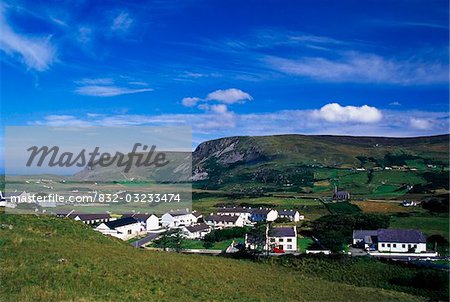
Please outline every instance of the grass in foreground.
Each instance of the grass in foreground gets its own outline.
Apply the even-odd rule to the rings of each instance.
[[[423,298],[408,294],[380,289],[362,287],[323,280],[289,268],[223,258],[148,251],[133,248],[126,243],[106,237],[77,222],[61,219],[47,217],[21,216],[0,214],[0,255],[2,263],[0,276],[1,280],[0,295],[3,301],[191,301],[312,301],[322,300],[346,301],[350,300],[415,301]]]

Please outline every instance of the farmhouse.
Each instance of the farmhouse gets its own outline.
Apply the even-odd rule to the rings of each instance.
[[[268,237],[269,245],[271,250],[276,249],[286,252],[297,252],[297,232],[295,227],[280,227],[278,228],[274,228],[270,229],[268,233]]]
[[[286,218],[290,220],[290,221],[297,222],[301,220],[304,220],[304,215],[301,215],[298,211],[294,210],[281,210],[279,211],[278,212],[278,218]]]
[[[255,249],[261,249],[266,251],[285,252],[297,252],[297,232],[295,227],[283,227],[273,228],[269,230],[269,228],[267,225],[264,235],[246,234],[245,237],[245,244],[246,248],[254,250]]]
[[[161,219],[161,223],[163,227],[172,228],[182,226],[188,226],[198,222],[198,218],[202,216],[200,214],[199,216],[196,212],[192,212],[188,209],[183,209],[185,210],[177,210],[168,212],[162,215]],[[193,215],[196,214],[198,215]]]
[[[219,215],[214,215],[212,214],[204,217],[204,222],[210,226],[220,228],[241,227],[245,226],[244,225],[244,221],[242,217],[241,216]]]
[[[263,208],[259,207],[261,208],[252,209],[251,216],[251,221],[255,222],[266,221],[275,221],[278,217],[278,211],[267,208]]]
[[[245,220],[243,221],[248,222],[250,221],[251,213],[251,208],[241,207],[222,207],[217,210],[217,214],[220,215],[239,216],[240,216]]]
[[[145,228],[139,221],[132,217],[127,217],[116,220],[102,223],[94,229],[105,235],[109,235],[123,240],[127,240],[145,232]]]
[[[74,220],[83,222],[84,223],[89,225],[93,225],[98,223],[107,222],[111,220],[111,216],[110,215],[105,213],[105,214],[79,213],[72,212],[65,217],[67,217]]]
[[[355,230],[353,233],[353,245],[361,247],[367,250],[377,250],[378,252],[401,253],[419,253],[426,252],[426,238],[419,230],[405,229],[381,229],[377,230]]]
[[[129,214],[126,214],[122,215],[122,218],[131,217],[133,217],[144,225],[146,230],[149,231],[156,230],[160,228],[159,222],[159,218],[156,215],[152,214],[148,214],[133,213]]]
[[[378,232],[378,251],[383,252],[413,252],[418,253],[426,251],[426,239],[424,235],[419,230],[397,229],[379,229]]]
[[[204,223],[188,226],[182,228],[183,233],[187,238],[192,239],[201,239],[207,234],[211,232],[211,227],[208,225]]]

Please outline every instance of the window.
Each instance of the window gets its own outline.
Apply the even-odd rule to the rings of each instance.
[[[415,243],[414,248],[417,248],[417,245]]]
[[[292,242],[292,238],[288,238],[287,241],[288,242]]]
[[[270,238],[270,242],[275,242],[275,238]]]
[[[279,242],[283,242],[284,240],[285,239],[281,238],[280,237]]]
[[[287,249],[292,249],[292,245],[287,245]]]
[[[132,234],[132,231],[130,230],[128,230],[128,234]]]
[[[411,248],[411,244],[408,244],[408,248],[410,249]]]
[[[385,244],[383,243],[380,245],[383,247],[385,247]]]
[[[405,248],[407,246],[404,244],[402,244],[402,248]]]
[[[396,244],[394,242],[393,247],[396,248]]]
[[[387,247],[389,247],[390,249],[391,246],[388,242]]]

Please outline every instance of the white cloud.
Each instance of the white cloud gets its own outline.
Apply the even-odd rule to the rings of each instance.
[[[429,120],[425,119],[417,118],[411,118],[410,120],[410,124],[414,129],[423,130],[427,130],[431,128],[432,124]]]
[[[117,85],[112,78],[97,78],[91,79],[87,78],[74,82],[80,86],[73,91],[80,95],[94,96],[101,97],[110,97],[127,94],[132,94],[153,91],[153,89],[148,87],[142,87],[144,82],[139,82],[139,85],[136,85],[130,84],[134,82],[130,82],[125,85]],[[139,86],[139,88],[135,87]]]
[[[26,35],[16,33],[8,24],[5,17],[5,8],[0,4],[0,26],[1,30],[0,37],[0,49],[6,54],[11,57],[19,60],[29,68],[38,71],[46,71],[56,59],[56,48],[51,42],[51,36],[39,37],[33,37]]]
[[[248,100],[253,100],[252,96],[249,94],[239,89],[233,88],[229,88],[231,89],[221,90],[217,90],[208,94],[206,98],[206,100],[214,100],[222,102],[226,104],[231,104],[235,103],[244,102]]]
[[[360,107],[352,106],[342,106],[337,103],[331,103],[324,106],[318,110],[313,111],[313,116],[325,120],[329,122],[346,122],[369,123],[375,123],[381,120],[383,116],[380,110],[377,109],[377,108],[366,105]]]
[[[182,105],[186,107],[191,107],[196,105],[200,100],[200,98],[196,97],[186,97],[182,99]]]
[[[227,113],[228,111],[227,105],[223,104],[215,104],[217,105],[212,105],[210,106],[210,110],[215,113],[222,114]]]
[[[294,59],[270,56],[263,59],[266,65],[274,70],[282,72],[291,75],[307,77],[317,80],[333,82],[385,83],[407,85],[420,84],[448,83],[448,65],[438,62],[433,63],[414,60],[405,60],[401,61],[393,59],[387,59],[375,54],[365,54],[354,52],[349,52],[337,59],[330,59],[322,57],[306,57]]]
[[[121,12],[120,14],[115,17],[111,26],[111,30],[115,31],[124,32],[128,31],[129,29],[132,25],[134,21],[129,15],[127,12]]]
[[[154,89],[150,88],[133,89],[125,87],[113,86],[88,85],[88,86],[79,87],[74,90],[77,94],[89,96],[106,97],[119,96],[117,95],[132,94],[152,91]]]
[[[395,101],[388,104],[391,106],[400,106],[403,104],[399,103],[401,102]]]
[[[192,126],[194,141],[200,141],[221,137],[240,135],[266,135],[291,133],[310,134],[317,134],[367,136],[405,137],[442,134],[448,133],[449,112],[408,111],[383,110],[383,122],[373,123],[360,123],[356,125],[352,123],[340,123],[337,127],[336,123],[314,117],[315,110],[285,110],[275,112],[251,114],[240,114],[229,112],[219,114],[211,111],[195,114],[171,114],[149,115],[109,114],[90,115],[78,118],[71,116],[63,116],[59,118],[55,116],[47,117],[29,124],[37,125],[72,126],[122,126],[126,125],[159,126]],[[429,129],[418,129],[411,126],[411,120],[428,120]]]

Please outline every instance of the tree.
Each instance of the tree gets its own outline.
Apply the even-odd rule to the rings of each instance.
[[[183,248],[183,244],[185,239],[182,233],[181,229],[172,229],[174,230],[170,230],[163,234],[163,236],[155,241],[155,246],[159,248],[161,248],[165,250],[172,249],[176,251],[176,252],[180,252]]]
[[[372,230],[389,227],[389,216],[376,214],[357,213],[359,214],[351,214],[343,215],[335,214],[323,216],[312,223],[312,231],[314,236],[319,240],[321,244],[333,251],[338,252],[342,251],[344,245],[348,244],[351,240],[353,230],[363,229]]]

